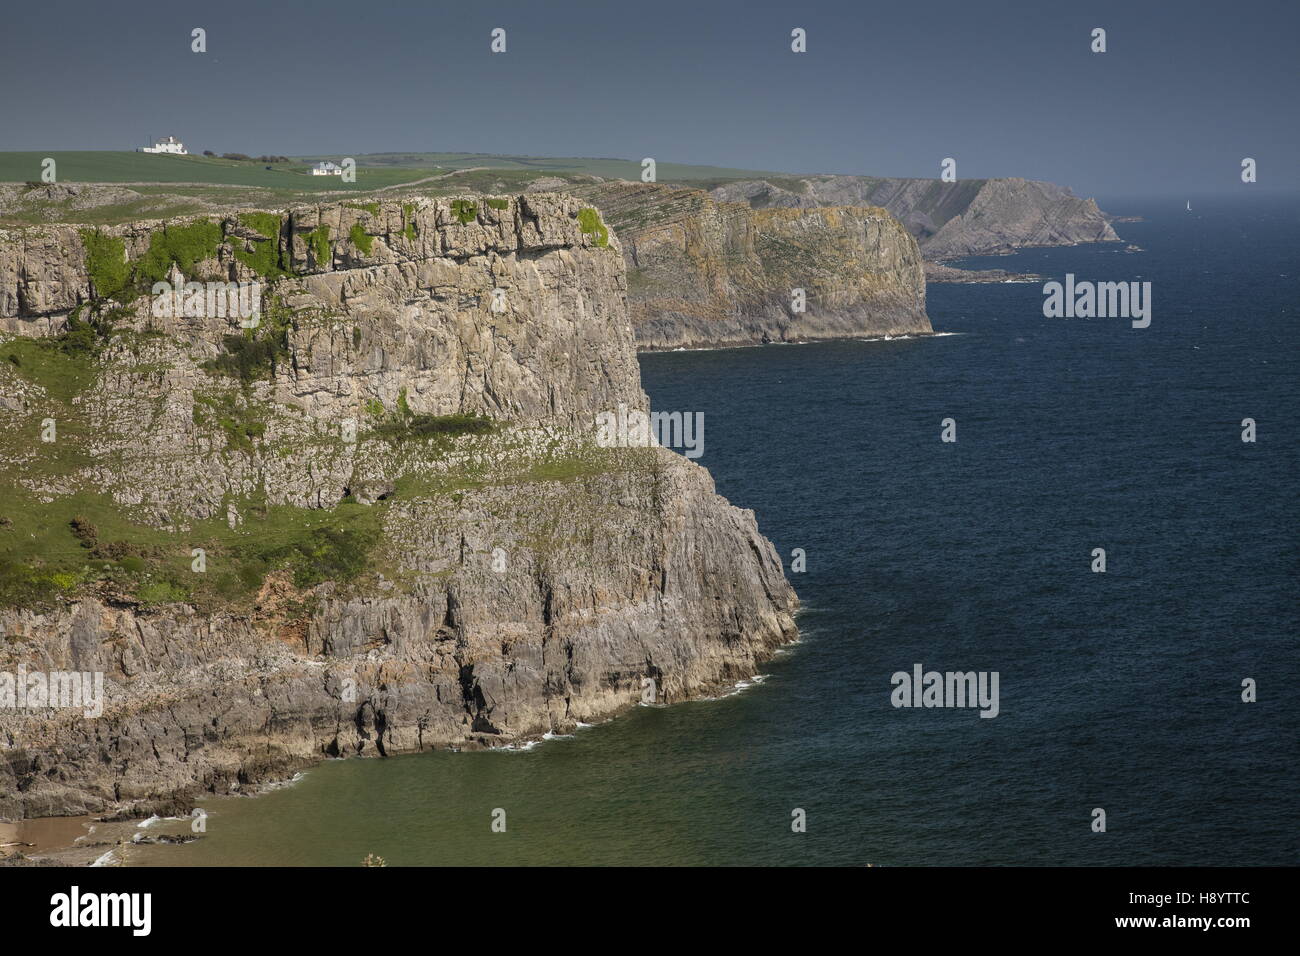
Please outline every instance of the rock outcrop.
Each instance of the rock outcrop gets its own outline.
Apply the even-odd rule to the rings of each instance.
[[[824,206],[871,205],[883,207],[899,219],[916,238],[927,261],[975,255],[999,254],[1034,246],[1055,246],[1119,240],[1111,225],[1111,218],[1101,211],[1094,200],[1076,197],[1068,188],[1049,183],[1018,178],[976,179],[947,183],[936,180],[840,176],[813,176],[725,183],[712,190],[713,197],[727,202],[744,202],[756,208],[815,208]]]
[[[699,189],[619,181],[568,189],[598,207],[620,237],[628,271],[628,299],[638,346],[653,349],[732,346],[864,336],[926,334],[932,331],[925,309],[925,282],[918,246],[899,222],[883,209],[866,205],[802,208],[752,208],[747,203],[719,201]]]
[[[314,207],[209,220],[144,223],[94,230],[50,226],[0,234],[0,674],[102,673],[104,711],[6,706],[0,681],[0,818],[170,808],[202,793],[243,791],[329,756],[501,745],[608,717],[646,698],[672,703],[749,677],[779,644],[794,638],[795,597],[753,516],[718,497],[707,472],[666,448],[606,448],[594,438],[595,415],[620,407],[643,412],[620,241],[591,206],[571,197],[535,194]],[[161,281],[261,283],[263,308],[255,322],[154,294]]]
[[[925,261],[924,266],[927,283],[985,284],[1015,282],[1042,282],[1046,277],[1027,273],[1014,273],[998,269],[974,270],[957,268],[941,262]]]

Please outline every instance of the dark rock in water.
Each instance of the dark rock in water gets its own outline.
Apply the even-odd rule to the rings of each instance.
[[[132,841],[132,845],[183,845],[195,842],[203,837],[196,834],[163,834],[138,836]]]
[[[1042,281],[1045,277],[1034,274],[1013,273],[998,269],[982,270],[970,270],[954,267],[941,263],[926,261],[925,266],[926,281],[937,283],[989,283]]]

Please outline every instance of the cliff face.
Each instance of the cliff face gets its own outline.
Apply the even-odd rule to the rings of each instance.
[[[818,176],[728,183],[711,191],[720,200],[747,203],[756,208],[805,208],[859,204],[882,206],[903,222],[917,240],[927,261],[982,254],[999,254],[1030,246],[1051,246],[1119,240],[1106,216],[1092,199],[1077,198],[1068,188],[1049,183],[1016,178],[973,180],[946,183],[936,180],[838,176]]]
[[[644,348],[728,346],[860,336],[922,334],[932,332],[924,307],[924,275],[916,242],[884,209],[861,206],[753,209],[746,203],[720,202],[700,190],[622,182],[571,188],[570,192],[595,205],[619,234],[628,271],[628,297],[637,343]],[[804,311],[795,307],[795,289],[803,289]]]
[[[644,699],[675,702],[750,675],[779,643],[793,638],[795,597],[753,517],[716,495],[707,472],[665,448],[599,448],[592,438],[595,414],[621,405],[643,410],[620,246],[593,209],[566,195],[318,206],[289,212],[92,230],[49,226],[0,236],[0,673],[102,672],[103,716],[88,719],[79,708],[6,708],[0,683],[0,818],[157,807],[285,776],[323,756],[495,745],[600,719]],[[261,282],[264,306],[254,328],[199,307],[161,315],[148,288],[161,275],[170,281]]]

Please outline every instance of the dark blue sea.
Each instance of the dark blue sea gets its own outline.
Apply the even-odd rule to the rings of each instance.
[[[1084,279],[1152,281],[1152,325],[1134,330],[1127,319],[1044,319],[1042,284],[931,285],[927,307],[939,337],[643,355],[641,372],[655,408],[705,413],[705,464],[725,497],[752,510],[789,566],[792,549],[805,549],[808,570],[790,576],[802,600],[801,642],[769,664],[764,682],[726,699],[647,709],[523,753],[434,754],[325,764],[294,786],[260,798],[215,802],[207,840],[182,848],[153,848],[156,863],[355,863],[372,851],[394,864],[460,863],[976,865],[1299,864],[1300,518],[1297,376],[1300,204],[1219,200],[1162,203],[1108,200],[1107,211],[1145,218],[1116,228],[1141,254],[1111,245],[1039,250],[964,264]],[[924,669],[999,672],[999,716],[986,720],[974,709],[892,707],[892,673]],[[489,833],[488,813],[512,807],[508,835]],[[791,833],[791,809],[806,810],[807,833]],[[940,442],[942,419],[955,419],[957,442]],[[1106,573],[1092,572],[1093,548],[1105,548]],[[1241,441],[1244,418],[1256,420],[1257,442]],[[1242,702],[1243,680],[1256,682],[1257,702]],[[1093,832],[1094,808],[1106,811],[1106,832]]]

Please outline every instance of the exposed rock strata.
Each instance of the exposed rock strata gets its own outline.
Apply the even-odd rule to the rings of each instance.
[[[269,376],[234,385],[212,369],[236,327],[233,319],[153,317],[136,301],[98,351],[89,383],[68,397],[20,363],[0,362],[0,475],[7,503],[56,515],[95,494],[162,540],[167,560],[187,560],[196,534],[225,526],[236,544],[274,533],[264,516],[278,508],[320,514],[328,527],[341,503],[373,517],[382,534],[358,580],[301,587],[272,568],[250,601],[145,603],[89,568],[82,583],[51,604],[0,608],[0,671],[103,671],[108,695],[103,716],[90,720],[71,710],[0,710],[0,818],[149,808],[161,801],[245,789],[331,756],[496,745],[612,715],[640,700],[648,678],[662,701],[680,700],[750,675],[778,644],[793,638],[796,599],[752,515],[716,496],[708,472],[664,448],[595,448],[591,433],[595,413],[621,404],[643,410],[619,239],[585,227],[572,197],[533,194],[456,208],[450,200],[311,207],[284,214],[274,239],[264,240],[238,216],[221,221],[221,244],[184,277],[248,281],[259,277],[235,252],[269,240],[290,276],[274,283],[276,299],[290,315],[286,354]],[[58,336],[74,310],[97,297],[79,229],[43,227],[0,235],[0,339]],[[412,416],[485,415],[503,424],[494,432],[446,441],[391,436],[364,423],[399,406]],[[257,418],[260,431],[239,432],[202,414],[218,398]],[[129,260],[144,255],[158,223],[104,230],[122,240]],[[45,416],[59,418],[60,441],[47,446],[32,437]],[[344,422],[362,423],[357,442],[339,437]],[[492,312],[493,289],[504,289],[505,312]],[[224,551],[215,550],[207,574],[220,574]]]
[[[894,217],[881,208],[866,206],[755,209],[741,202],[720,202],[699,190],[661,185],[614,182],[568,190],[597,206],[619,234],[628,271],[628,299],[638,346],[655,349],[731,346],[877,335],[925,334],[932,331],[925,309],[924,277],[918,245]],[[804,290],[803,311],[795,305],[795,289]]]
[[[936,180],[840,176],[813,176],[725,183],[711,192],[718,200],[745,202],[756,208],[814,208],[822,206],[880,205],[899,218],[916,238],[927,260],[941,260],[973,255],[1006,253],[1023,247],[1052,246],[1119,240],[1111,225],[1111,218],[1101,211],[1094,200],[1076,197],[1068,188],[1049,183],[1018,178],[976,179],[947,183]]]

